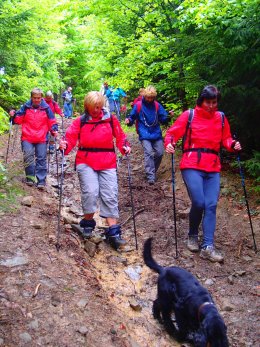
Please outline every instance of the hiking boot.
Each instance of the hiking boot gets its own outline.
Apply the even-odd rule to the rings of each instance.
[[[222,262],[224,259],[223,255],[217,250],[212,246],[206,246],[201,249],[200,256],[201,258],[209,260],[212,262]]]
[[[80,221],[80,225],[81,229],[80,228],[81,236],[85,239],[87,239],[92,237],[92,234],[95,228],[96,224],[95,220],[94,219],[88,220],[84,219]]]
[[[150,179],[147,181],[149,185],[154,185],[155,184],[155,180],[151,179]]]
[[[46,186],[45,182],[38,182],[37,184],[37,188],[40,190],[44,190]]]
[[[111,226],[108,229],[108,230],[105,235],[106,239],[114,249],[117,250],[122,247],[125,246],[126,242],[121,236],[121,229],[120,225],[116,225],[118,224]]]
[[[198,237],[196,236],[188,236],[187,247],[191,252],[198,252],[199,250]]]
[[[29,186],[34,186],[34,181],[30,179],[26,179],[26,184]]]

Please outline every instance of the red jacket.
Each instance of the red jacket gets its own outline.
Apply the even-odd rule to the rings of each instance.
[[[98,149],[108,149],[113,150],[114,146],[114,139],[115,137],[117,147],[123,155],[124,153],[123,145],[129,145],[126,141],[126,136],[123,131],[119,122],[115,116],[111,116],[107,113],[102,113],[100,117],[101,118],[90,120],[81,127],[81,116],[72,122],[65,135],[68,145],[64,153],[67,154],[78,144],[78,150],[76,156],[76,165],[84,163],[96,170],[104,170],[114,168],[116,168],[116,155],[114,151],[107,151],[99,152]],[[96,150],[95,152],[86,150],[88,149]],[[80,148],[84,148],[85,150],[80,150]]]
[[[191,123],[191,132],[189,129],[184,146],[184,150],[191,148],[206,148],[215,151],[219,153],[221,144],[229,151],[234,151],[231,147],[234,140],[231,138],[230,127],[226,117],[224,119],[224,127],[222,127],[222,119],[221,114],[217,111],[213,114],[209,113],[200,107],[196,106],[193,119]],[[193,152],[189,151],[183,154],[180,164],[180,169],[185,169],[189,168],[196,169],[208,172],[220,172],[221,168],[220,160],[219,156],[213,153],[202,153],[200,158],[198,161],[198,152]],[[189,109],[181,114],[170,128],[167,130],[165,138],[165,147],[172,142],[176,143],[185,133],[189,115]]]
[[[30,100],[22,106],[20,110],[16,112],[13,122],[22,125],[22,132],[21,141],[27,141],[31,143],[43,143],[47,141],[47,133],[50,131],[58,131],[58,127],[55,116],[49,107],[42,98],[39,108],[33,108],[31,100]]]
[[[61,115],[62,113],[62,111],[58,103],[53,100],[54,99],[48,100],[44,99],[46,103],[47,103],[54,114],[58,114]]]

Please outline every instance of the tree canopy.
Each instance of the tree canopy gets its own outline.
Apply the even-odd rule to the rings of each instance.
[[[228,115],[232,128],[238,135],[247,152],[260,149],[259,130],[260,120],[260,93],[259,89],[260,69],[259,39],[260,35],[259,1],[255,0],[93,0],[46,0],[42,3],[34,3],[29,0],[1,0],[0,8],[0,106],[6,109],[12,106],[18,106],[29,98],[30,90],[35,86],[40,87],[45,91],[50,89],[58,95],[68,85],[72,86],[80,106],[87,91],[100,89],[102,83],[106,80],[112,85],[121,87],[127,91],[130,98],[134,98],[139,88],[152,84],[156,86],[159,100],[168,108],[174,108],[177,116],[185,109],[194,106],[198,94],[202,87],[208,84],[215,84],[220,88],[222,95],[220,107]]]

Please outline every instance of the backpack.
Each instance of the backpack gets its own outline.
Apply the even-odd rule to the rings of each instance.
[[[93,127],[92,126],[91,132],[95,130],[95,129],[99,124],[106,123],[105,120],[101,120],[95,123],[94,124],[90,122],[89,121],[89,115],[85,113],[80,117],[80,129],[86,124],[93,124]],[[79,149],[81,150],[95,152],[115,152],[115,149],[99,148],[91,148],[85,149],[87,148],[80,147]],[[112,115],[110,115],[110,123],[109,121],[112,131],[113,136],[114,134],[114,128]],[[80,134],[79,132],[78,139],[80,142]]]
[[[137,102],[136,105],[138,114],[140,114],[140,113],[142,106],[142,102],[141,100]],[[158,112],[159,108],[159,104],[156,100],[155,103],[155,107],[156,113]],[[139,134],[138,127],[138,121],[136,118],[135,125],[137,134]]]
[[[139,101],[136,103],[138,115],[140,113],[142,106],[142,101]],[[159,104],[156,100],[155,103],[155,107],[157,113],[159,109]]]
[[[92,126],[91,132],[95,130],[96,127],[100,124],[105,123],[105,120],[101,120],[95,123],[94,124],[90,122],[89,121],[89,115],[85,113],[80,117],[80,131],[82,127],[87,124],[93,124],[93,127]],[[79,147],[78,150],[83,151],[85,151],[87,156],[88,151],[89,152],[115,152],[115,148],[91,148]],[[113,132],[113,120],[111,115],[110,117],[110,122],[109,122],[112,129],[112,134]],[[76,157],[75,159],[74,168],[76,172]],[[80,142],[80,132],[78,135],[78,142]]]
[[[189,115],[188,120],[186,126],[185,132],[182,139],[182,151],[183,153],[191,151],[194,151],[199,152],[198,155],[198,161],[200,160],[200,156],[201,152],[205,152],[217,154],[218,156],[218,152],[205,148],[191,148],[191,137],[192,127],[191,127],[194,116],[194,109],[189,109]],[[220,115],[221,113],[221,119],[222,133],[223,135],[223,131],[225,119],[225,115],[223,112],[219,111]],[[184,147],[185,142],[187,139],[188,133],[189,131],[189,145],[188,149],[185,150]]]

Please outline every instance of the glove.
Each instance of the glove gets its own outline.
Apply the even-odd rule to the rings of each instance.
[[[131,153],[131,148],[130,147],[126,145],[127,146],[123,146],[123,148],[126,156],[127,155]]]

